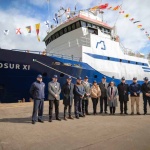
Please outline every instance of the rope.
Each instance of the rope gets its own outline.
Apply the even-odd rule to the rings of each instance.
[[[47,67],[60,73],[63,73],[65,75],[70,76],[75,79],[77,79],[77,78],[68,74],[58,70],[43,63],[35,59],[33,59],[33,62],[36,62],[42,65]]]

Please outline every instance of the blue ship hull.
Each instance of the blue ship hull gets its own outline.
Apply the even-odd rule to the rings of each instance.
[[[46,100],[47,98],[48,92],[47,85],[48,87],[48,82],[50,82],[53,75],[56,74],[58,75],[58,83],[59,81],[62,86],[66,81],[67,75],[65,75],[65,73],[70,75],[71,76],[76,77],[81,76],[83,79],[85,75],[89,76],[89,82],[93,83],[93,80],[97,80],[97,82],[100,82],[103,75],[92,68],[87,64],[81,62],[54,57],[50,56],[46,56],[37,54],[28,53],[16,51],[1,49],[0,50],[0,101],[1,103],[5,103],[18,102],[18,100],[22,100],[24,97],[26,102],[28,102],[30,97],[29,91],[31,84],[35,81],[38,74],[42,74],[43,76],[43,81],[46,85]],[[32,60],[34,60],[35,59],[44,64],[46,65],[44,65],[40,64]],[[117,84],[121,81],[120,80],[114,79],[115,83]],[[58,70],[62,72],[62,73],[59,72],[49,68],[50,67],[51,67]],[[111,78],[107,77],[107,82],[111,81],[113,79]],[[72,66],[67,66],[63,64],[65,63],[70,63],[71,65]],[[56,62],[60,62],[60,64],[59,65],[53,64]],[[75,83],[77,79],[73,78],[73,83]],[[80,67],[75,66],[74,64],[78,64]],[[129,83],[132,81],[126,81]]]

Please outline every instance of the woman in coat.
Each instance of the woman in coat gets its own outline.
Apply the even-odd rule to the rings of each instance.
[[[91,97],[93,104],[93,114],[96,115],[97,113],[97,106],[98,100],[101,95],[101,91],[99,87],[100,86],[98,86],[96,81],[94,81],[92,86],[91,89]]]
[[[114,116],[117,105],[117,100],[118,90],[116,86],[114,86],[114,82],[112,82],[114,81],[110,82],[110,85],[107,90],[108,105],[110,108],[110,115],[112,115],[113,114]]]

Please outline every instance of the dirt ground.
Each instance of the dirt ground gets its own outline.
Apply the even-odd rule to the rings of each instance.
[[[38,122],[34,125],[31,124],[31,118],[33,103],[32,102],[28,103],[2,104],[0,104],[0,150],[150,150],[150,109],[148,105],[148,115],[139,115],[141,116],[136,115],[132,116],[120,115],[119,106],[117,108],[116,115],[112,116],[103,114],[95,116],[91,115],[84,118],[77,119],[65,121],[58,121],[54,120],[52,123],[48,122],[48,102],[45,102],[44,115],[44,124]],[[61,100],[60,105],[60,116],[63,120],[63,105]],[[140,103],[140,110],[141,114],[143,114],[143,102],[141,98]],[[92,113],[92,104],[90,100],[89,109],[90,113]],[[130,113],[130,100],[128,106],[128,113]],[[99,102],[98,104],[98,113],[99,111]]]

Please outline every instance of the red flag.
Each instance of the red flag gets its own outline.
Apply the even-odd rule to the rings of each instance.
[[[123,11],[118,12],[121,14],[122,14],[125,12]]]
[[[100,4],[99,9],[106,9],[108,7],[108,3],[107,3],[103,5],[101,5]]]

